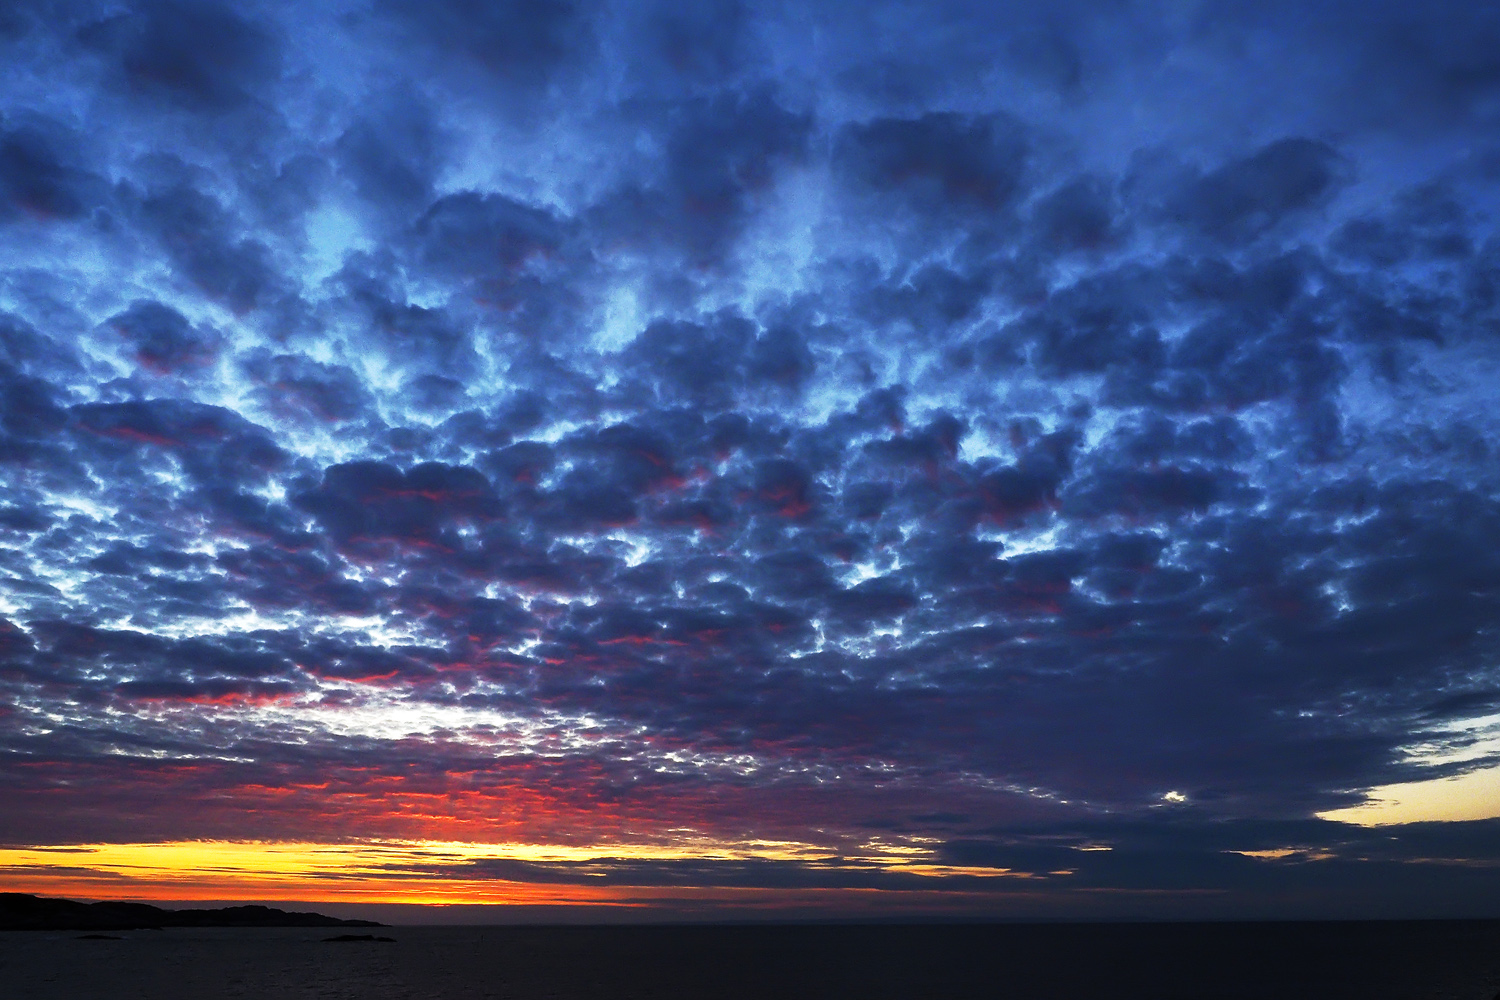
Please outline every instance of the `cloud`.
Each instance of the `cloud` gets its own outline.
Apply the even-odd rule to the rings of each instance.
[[[396,0],[381,5],[394,19],[416,30],[443,53],[465,57],[507,84],[525,87],[543,86],[554,73],[591,46],[591,34],[587,5],[564,0],[510,0],[497,4],[475,2],[471,0],[443,0],[434,4],[416,4]]]
[[[0,132],[0,195],[3,199],[0,220],[10,221],[20,218],[68,220],[80,217],[104,195],[101,179],[75,164],[79,158],[77,137],[59,123],[34,117],[29,121],[23,118]]]
[[[565,884],[739,886],[781,891],[979,886],[994,873],[911,873],[859,860],[871,836],[908,836],[934,867],[1023,870],[1063,902],[1112,891],[1219,892],[1253,910],[1319,894],[1353,908],[1371,871],[1391,879],[1390,912],[1437,913],[1456,866],[1489,862],[1458,825],[1368,834],[1316,819],[1388,784],[1464,774],[1493,763],[1500,484],[1493,471],[1496,292],[1488,15],[1450,6],[1296,11],[1220,2],[1184,13],[1148,3],[1036,11],[958,4],[787,13],[739,3],[694,10],[553,2],[397,4],[293,14],[275,5],[25,5],[0,22],[9,73],[0,91],[0,455],[9,488],[0,509],[0,688],[10,838],[394,838],[614,844],[598,866],[498,860],[480,875]],[[696,837],[816,843],[834,862],[631,860],[630,844],[681,845]]]
[[[150,300],[137,300],[126,310],[110,319],[109,325],[129,342],[137,360],[146,368],[164,374],[203,366],[214,360],[215,348],[212,337],[194,331],[184,316],[171,307]]]
[[[253,99],[256,91],[276,79],[280,71],[280,48],[272,32],[225,5],[163,2],[142,3],[123,13],[112,13],[79,29],[78,38],[85,47],[98,51],[133,90],[146,97],[168,101],[194,111],[218,112],[231,109]]]
[[[1026,139],[1021,125],[1004,115],[964,116],[951,113],[930,113],[915,119],[886,118],[845,127],[834,150],[833,163],[856,184],[880,193],[901,195],[919,210],[941,214],[948,206],[993,211],[1009,205],[1020,193],[1027,152]]]
[[[1253,238],[1281,223],[1284,219],[1317,206],[1326,201],[1346,181],[1346,169],[1337,152],[1325,143],[1300,137],[1278,140],[1242,159],[1230,162],[1199,177],[1189,179],[1185,187],[1169,196],[1162,209],[1167,216],[1213,239],[1231,243]]]

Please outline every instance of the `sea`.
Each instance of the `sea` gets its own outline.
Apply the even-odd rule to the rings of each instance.
[[[1164,924],[794,924],[716,925],[189,929],[124,931],[92,936],[79,932],[0,932],[0,998],[7,1000],[221,1000],[231,998],[374,1000],[652,998],[767,998],[985,998],[989,1000],[1204,1000],[1255,998],[1271,1000],[1496,1000],[1500,992],[1500,921],[1350,921]]]

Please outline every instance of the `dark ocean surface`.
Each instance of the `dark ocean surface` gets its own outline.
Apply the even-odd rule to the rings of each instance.
[[[1172,998],[1354,998],[1361,1000],[1492,1000],[1500,989],[1500,921],[1419,922],[834,926],[395,927],[374,931],[396,941],[326,942],[339,931],[310,929],[182,929],[118,932],[119,940],[82,939],[78,932],[0,932],[0,995],[9,1000],[179,1000],[183,998],[341,998],[364,1000],[447,998],[868,998],[956,997],[1157,1000]]]

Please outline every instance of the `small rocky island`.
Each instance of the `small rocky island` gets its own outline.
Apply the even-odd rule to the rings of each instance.
[[[339,919],[311,912],[290,912],[260,905],[245,905],[211,909],[170,910],[144,903],[114,902],[88,903],[16,893],[0,893],[0,930],[100,931],[175,928],[235,927],[380,927],[384,925],[372,921]]]

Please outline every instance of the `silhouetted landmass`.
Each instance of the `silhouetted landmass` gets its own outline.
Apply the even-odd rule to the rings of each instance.
[[[385,943],[395,943],[395,939],[390,937],[367,934],[344,934],[322,939],[324,943],[380,942]]]
[[[211,909],[169,910],[143,903],[113,902],[88,903],[16,893],[0,893],[0,930],[85,930],[96,931],[188,927],[376,927],[384,926],[372,921],[339,919],[309,912],[290,912],[260,905],[248,905]]]

